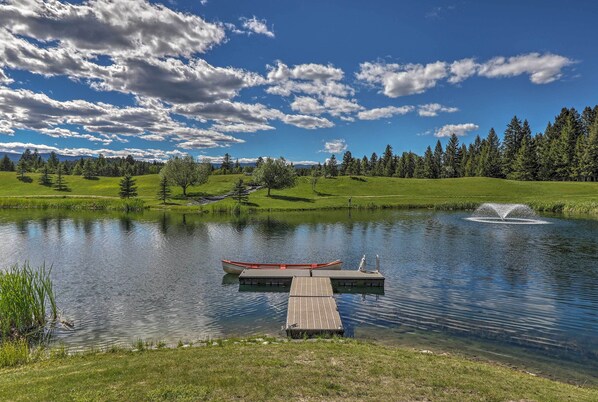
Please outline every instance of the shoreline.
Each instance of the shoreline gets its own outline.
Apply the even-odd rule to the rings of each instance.
[[[76,399],[166,399],[165,395],[195,399],[213,398],[222,399],[238,398],[256,400],[310,398],[354,399],[373,398],[396,398],[398,389],[403,400],[425,399],[472,400],[562,400],[565,396],[579,400],[595,400],[598,396],[598,387],[581,386],[553,380],[520,368],[514,368],[501,363],[470,358],[458,354],[411,348],[343,338],[292,341],[285,338],[268,338],[264,336],[246,339],[213,339],[194,344],[180,344],[176,347],[167,347],[160,343],[149,345],[140,340],[132,349],[114,347],[101,351],[93,350],[71,354],[63,347],[47,351],[46,357],[16,367],[0,369],[0,399],[8,397],[13,400]]]
[[[222,214],[239,215],[235,210],[235,204],[220,201],[204,205],[162,205],[148,204],[145,200],[138,198],[125,200],[114,197],[98,196],[71,195],[67,196],[0,196],[0,210],[13,210],[32,209],[43,210],[104,211],[138,212],[147,211],[160,211],[205,214]],[[370,202],[366,204],[359,203],[359,199],[391,198],[386,196],[356,196],[352,206],[275,207],[258,207],[241,205],[239,213],[298,212],[337,211],[358,211],[428,209],[443,211],[457,210],[462,211],[472,211],[485,202],[498,202],[483,200],[442,201],[437,203],[424,202],[394,203],[380,203]],[[537,213],[551,213],[592,218],[598,216],[598,201],[564,201],[542,202],[509,200],[503,202],[524,204],[529,206]]]

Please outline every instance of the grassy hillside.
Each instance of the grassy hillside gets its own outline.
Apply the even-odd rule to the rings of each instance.
[[[576,212],[598,214],[598,183],[556,182],[524,182],[484,178],[468,178],[433,180],[425,179],[406,179],[375,177],[342,177],[331,179],[320,179],[315,192],[311,189],[310,177],[301,177],[294,188],[282,190],[273,190],[270,198],[264,189],[250,195],[248,207],[258,209],[311,209],[348,207],[349,196],[355,208],[387,207],[438,207],[469,208],[484,202],[516,202],[527,203],[539,210],[561,212]],[[32,181],[28,183],[19,181],[14,173],[0,172],[0,198],[13,197],[96,197],[117,198],[119,178],[99,178],[95,180],[86,180],[81,177],[66,176],[70,192],[58,192],[51,188],[38,184],[39,174],[30,174]],[[216,195],[228,192],[239,177],[248,178],[238,175],[211,176],[207,184],[189,188],[190,200],[182,199],[180,188],[172,186],[172,199],[168,201],[170,209],[194,204],[192,199],[207,195]],[[149,207],[161,207],[156,197],[159,179],[157,175],[137,176],[139,198]],[[209,208],[228,208],[234,204],[234,200],[224,200]]]
[[[286,400],[452,400],[457,401],[542,400],[598,400],[598,389],[578,387],[534,376],[508,368],[452,356],[343,340],[330,342],[217,342],[215,346],[209,346],[138,352],[118,351],[52,359],[15,368],[0,370],[0,399],[17,401],[62,400]]]

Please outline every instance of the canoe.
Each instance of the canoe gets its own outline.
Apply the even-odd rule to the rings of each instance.
[[[342,265],[342,260],[336,260],[328,263],[312,264],[277,264],[241,262],[226,260],[222,260],[223,269],[226,273],[238,275],[242,273],[246,269],[304,269],[315,270],[313,269],[324,270],[340,270]]]

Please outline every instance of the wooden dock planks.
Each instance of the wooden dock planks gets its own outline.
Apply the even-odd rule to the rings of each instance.
[[[286,328],[287,335],[295,338],[305,336],[321,335],[325,334],[330,335],[343,335],[344,330],[335,300],[332,296],[332,285],[329,278],[295,277],[292,282],[288,305]]]
[[[290,292],[290,297],[297,297],[301,296],[306,297],[331,297],[333,293],[332,285],[330,279],[323,277],[319,278],[299,277],[295,277],[292,282]]]

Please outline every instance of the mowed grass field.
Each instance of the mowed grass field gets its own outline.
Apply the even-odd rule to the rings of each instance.
[[[112,400],[116,401],[209,400],[336,400],[350,401],[373,400],[411,401],[416,400],[451,401],[565,401],[598,401],[598,388],[579,387],[539,377],[499,365],[468,360],[458,356],[344,340],[309,342],[218,342],[206,346],[136,352],[116,351],[109,353],[92,353],[80,356],[58,357],[9,369],[0,369],[0,400],[23,401]]]
[[[355,177],[321,178],[317,184],[315,193],[312,189],[310,177],[300,177],[295,187],[282,190],[273,190],[269,198],[265,189],[252,193],[246,207],[261,210],[301,210],[348,207],[349,197],[353,208],[400,207],[426,207],[469,208],[485,202],[509,202],[526,203],[540,211],[574,212],[598,214],[598,183],[562,182],[525,182],[486,178],[467,178],[432,180],[428,179],[408,179],[377,177]],[[101,177],[95,180],[89,180],[76,176],[65,176],[70,192],[59,192],[50,187],[39,185],[39,174],[30,174],[31,182],[18,181],[15,172],[0,172],[0,198],[42,197],[118,198],[120,178]],[[193,200],[203,196],[219,195],[229,192],[240,177],[247,183],[252,178],[241,175],[212,175],[206,184],[188,188],[189,199],[182,199],[182,189],[171,185],[172,196],[166,207],[175,208],[193,205]],[[136,176],[139,196],[147,206],[162,208],[157,197],[159,175]],[[232,198],[217,202],[214,206],[225,209],[235,204]]]

